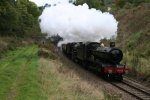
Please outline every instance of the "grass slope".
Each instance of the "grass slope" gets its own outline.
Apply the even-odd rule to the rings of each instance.
[[[76,73],[71,70],[73,69],[69,69],[66,67],[70,67],[64,65],[57,60],[53,60],[49,61],[50,60],[44,59],[43,58],[39,60],[40,64],[39,71],[40,69],[40,78],[43,85],[42,86],[43,91],[45,96],[48,100],[102,100],[104,99],[104,95],[101,88],[99,91],[94,87],[80,78]]]
[[[104,94],[101,88],[97,89],[83,80],[78,76],[76,74],[72,69],[73,68],[69,69],[67,68],[72,66],[65,66],[56,58],[51,55],[53,54],[50,50],[48,54],[49,56],[46,58],[42,58],[46,56],[43,56],[39,58],[40,55],[46,55],[42,53],[42,54],[39,55],[39,51],[38,47],[34,45],[29,45],[31,46],[28,46],[16,49],[17,50],[7,52],[0,61],[0,100],[90,100],[94,99],[95,100],[104,99]]]
[[[117,41],[117,46],[118,46],[123,50],[124,54],[123,64],[124,63],[126,63],[129,68],[131,69],[130,76],[137,77],[135,78],[148,82],[150,87],[150,64],[149,66],[150,58],[150,15],[149,11],[150,13],[149,7],[150,9],[150,4],[148,3],[144,3],[146,4],[142,4],[136,7],[131,7],[127,9],[125,8],[123,8],[114,13],[116,14],[115,15],[118,21],[119,21],[119,25]]]
[[[4,58],[0,60],[0,96],[1,100],[22,100],[39,100],[43,99],[40,88],[38,80],[38,59],[37,53],[38,49],[36,46],[27,46],[27,47],[16,49],[18,50],[11,51],[6,54]]]

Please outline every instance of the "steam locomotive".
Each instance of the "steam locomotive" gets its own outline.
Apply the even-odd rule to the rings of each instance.
[[[110,45],[110,47],[106,47],[100,46],[100,43],[94,42],[71,42],[73,43],[62,44],[62,50],[64,54],[65,54],[74,61],[78,63],[83,65],[84,67],[89,68],[96,71],[106,78],[109,79],[116,79],[122,81],[120,80],[124,80],[123,79],[122,75],[128,73],[128,68],[126,68],[126,66],[122,64],[120,64],[121,59],[122,61],[123,55],[123,54],[121,50],[115,47],[115,42],[111,42]]]

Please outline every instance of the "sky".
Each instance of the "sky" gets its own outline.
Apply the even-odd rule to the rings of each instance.
[[[29,0],[35,3],[39,6],[45,5],[46,3],[51,4],[57,4],[58,2],[63,3],[65,3],[69,1],[70,0]]]

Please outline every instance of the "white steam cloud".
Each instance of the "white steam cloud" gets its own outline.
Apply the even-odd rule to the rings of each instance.
[[[114,17],[114,16],[107,12],[103,13],[99,10],[93,9],[89,9],[88,5],[86,4],[76,6],[70,3],[60,3],[55,6],[53,6],[45,8],[42,14],[39,18],[41,20],[40,25],[42,33],[46,33],[49,35],[47,36],[60,35],[64,39],[63,43],[70,42],[92,41],[98,41],[103,38],[105,38],[109,39],[113,36],[117,36],[117,27],[118,23]]]

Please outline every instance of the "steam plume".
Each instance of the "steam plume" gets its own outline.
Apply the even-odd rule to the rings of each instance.
[[[102,13],[100,10],[92,9],[94,8],[90,9],[89,8],[87,4],[76,6],[70,3],[66,3],[60,3],[55,6],[53,6],[45,8],[42,14],[39,18],[41,20],[40,25],[42,33],[47,33],[49,37],[50,36],[57,35],[57,34],[63,37],[65,44],[66,42],[89,41],[98,41],[103,38],[107,38],[109,39],[113,36],[117,36],[117,27],[118,23],[114,17],[114,16],[107,12]]]

